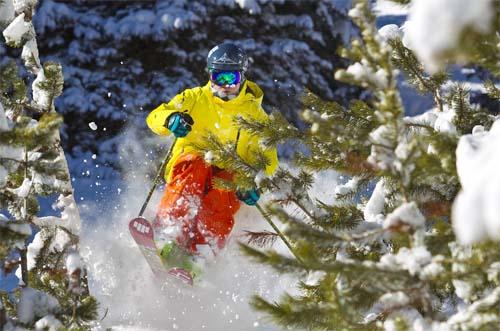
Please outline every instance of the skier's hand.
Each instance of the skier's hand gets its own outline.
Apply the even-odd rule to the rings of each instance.
[[[175,137],[180,138],[184,137],[191,131],[194,121],[191,116],[187,113],[183,112],[174,112],[168,116],[165,123],[165,127],[173,133]]]
[[[258,189],[251,189],[253,190],[243,191],[237,191],[236,194],[239,200],[243,201],[246,204],[252,206],[256,205],[260,197],[260,193],[259,193]]]

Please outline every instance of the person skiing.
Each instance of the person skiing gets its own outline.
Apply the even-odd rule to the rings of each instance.
[[[188,270],[193,268],[184,257],[199,255],[208,251],[215,253],[224,246],[234,224],[234,215],[239,210],[241,200],[248,205],[255,205],[261,196],[257,188],[244,192],[225,191],[214,187],[214,179],[231,180],[232,174],[226,170],[223,163],[208,164],[202,154],[193,146],[202,144],[208,133],[215,135],[221,142],[234,144],[236,152],[244,161],[252,162],[259,147],[259,138],[240,129],[234,121],[237,115],[249,120],[265,121],[269,119],[262,107],[263,92],[257,84],[246,79],[245,74],[248,68],[248,57],[241,48],[231,43],[224,43],[214,47],[208,54],[206,70],[210,78],[205,86],[188,89],[177,95],[167,103],[163,103],[149,114],[146,121],[149,128],[155,133],[161,135],[173,134],[177,139],[165,172],[166,185],[164,194],[159,204],[156,217],[153,225],[157,242],[161,242],[161,256],[165,264],[180,265]],[[278,164],[276,148],[263,151],[269,162],[265,170],[266,175],[273,174]]]

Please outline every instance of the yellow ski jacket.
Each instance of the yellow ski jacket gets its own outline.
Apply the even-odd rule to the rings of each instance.
[[[187,153],[198,153],[191,144],[203,145],[203,140],[209,132],[216,135],[224,143],[232,142],[237,147],[237,153],[244,160],[250,163],[255,160],[255,151],[262,148],[259,144],[259,138],[241,130],[238,138],[238,128],[233,119],[238,115],[250,120],[265,121],[269,119],[262,107],[263,92],[256,83],[246,80],[243,85],[238,96],[231,100],[225,101],[212,94],[209,81],[205,86],[188,89],[174,97],[170,102],[161,104],[149,114],[146,120],[148,127],[155,133],[159,135],[167,135],[171,133],[164,125],[167,118],[170,114],[177,111],[188,112],[194,121],[191,132],[184,138],[178,138],[170,160],[167,165],[164,178],[169,182],[171,178],[171,169],[181,155]],[[264,151],[270,163],[265,170],[266,175],[272,175],[277,168],[278,162],[276,147]],[[225,167],[221,164],[213,164],[221,168]]]

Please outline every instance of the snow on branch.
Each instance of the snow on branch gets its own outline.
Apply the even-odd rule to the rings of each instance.
[[[3,35],[8,45],[14,47],[18,47],[22,44],[23,40],[31,39],[32,35],[34,34],[34,29],[31,20],[26,21],[24,12],[15,18],[3,32]]]
[[[61,210],[61,217],[49,216],[43,217],[39,217],[35,218],[33,222],[38,226],[43,227],[51,228],[62,227],[66,229],[71,233],[75,235],[79,233],[81,224],[77,207],[72,194],[66,195],[60,194],[56,203],[52,206]]]
[[[453,227],[459,241],[464,244],[472,244],[487,239],[500,240],[500,206],[497,201],[500,194],[500,175],[498,171],[500,167],[500,151],[497,146],[500,139],[500,120],[496,120],[489,132],[477,129],[471,134],[465,135],[460,138],[456,152],[457,160],[457,170],[462,186],[462,190],[457,197],[453,205]]]
[[[409,48],[415,51],[420,60],[423,61],[424,66],[429,72],[434,73],[441,69],[445,62],[445,53],[454,49],[459,43],[463,33],[468,29],[480,33],[486,33],[491,31],[495,11],[494,6],[494,0],[434,0],[430,1],[413,1],[410,11],[408,21],[404,24],[405,40]]]

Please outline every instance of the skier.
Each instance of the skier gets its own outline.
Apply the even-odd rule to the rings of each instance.
[[[224,164],[208,164],[201,153],[196,150],[193,144],[203,144],[204,137],[209,133],[216,135],[222,142],[234,144],[237,153],[243,160],[252,161],[259,146],[258,138],[238,128],[233,119],[237,116],[259,121],[267,121],[268,117],[261,106],[263,92],[257,84],[246,79],[245,75],[248,65],[248,57],[242,49],[231,43],[223,43],[213,48],[208,55],[206,69],[210,79],[205,86],[188,89],[174,97],[170,102],[161,104],[148,115],[147,124],[154,133],[161,135],[173,134],[178,138],[165,172],[166,185],[165,192],[160,202],[154,223],[156,238],[160,243],[162,258],[165,264],[180,264],[184,269],[192,270],[192,265],[185,259],[186,253],[190,256],[197,256],[223,248],[234,224],[234,216],[240,206],[239,199],[248,205],[255,205],[259,199],[259,192],[257,188],[244,192],[235,192],[218,189],[213,186],[214,179],[231,180],[232,174],[224,168]],[[266,156],[270,162],[264,172],[270,176],[276,169],[278,162],[276,148],[265,150]]]

